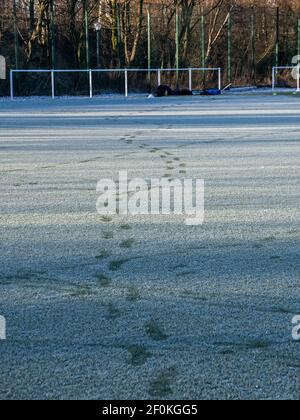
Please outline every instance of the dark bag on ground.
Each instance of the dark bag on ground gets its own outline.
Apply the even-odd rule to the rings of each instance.
[[[171,88],[169,86],[165,85],[159,85],[155,93],[156,96],[159,97],[169,96],[173,96],[173,92]]]
[[[169,86],[165,85],[161,85],[156,89],[155,96],[159,97],[170,96],[192,96],[193,94],[193,92],[187,89],[177,90],[172,90]]]
[[[203,91],[199,94],[206,96],[210,96],[221,95],[221,90],[217,89],[207,89]]]

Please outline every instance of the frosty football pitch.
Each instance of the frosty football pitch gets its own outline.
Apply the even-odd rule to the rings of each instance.
[[[0,399],[299,399],[300,347],[292,338],[292,317],[299,313],[300,233],[299,214],[300,192],[300,104],[297,97],[261,95],[224,96],[216,98],[165,98],[161,99],[125,98],[64,99],[52,101],[44,99],[0,101],[0,183],[1,193],[0,314],[7,320],[7,341],[0,341]],[[181,218],[173,216],[101,219],[95,209],[97,197],[96,184],[100,178],[115,178],[119,170],[127,170],[132,177],[175,177],[203,178],[206,184],[205,223],[199,227],[186,227]]]

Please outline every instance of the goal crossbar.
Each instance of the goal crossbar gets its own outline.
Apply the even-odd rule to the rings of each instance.
[[[275,92],[276,92],[276,87],[278,72],[281,70],[287,70],[296,71],[296,73],[297,77],[295,78],[297,83],[296,92],[300,92],[300,66],[298,65],[294,66],[274,66],[272,70],[272,91]]]
[[[10,94],[12,101],[14,98],[14,74],[34,73],[49,74],[51,75],[51,96],[54,100],[56,96],[55,87],[55,74],[80,73],[85,73],[88,75],[89,87],[89,97],[93,99],[93,73],[124,73],[124,83],[125,97],[128,97],[129,91],[129,82],[128,77],[130,73],[137,73],[141,72],[150,74],[155,72],[157,75],[157,82],[158,86],[161,85],[161,77],[163,72],[174,72],[178,74],[180,72],[188,72],[189,78],[189,90],[193,91],[193,72],[217,72],[218,76],[218,88],[221,92],[222,86],[222,69],[218,67],[214,68],[199,68],[193,67],[189,68],[174,68],[144,69],[68,69],[57,69],[25,70],[10,70]]]

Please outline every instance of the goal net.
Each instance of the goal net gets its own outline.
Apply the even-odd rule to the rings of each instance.
[[[102,69],[80,70],[11,70],[10,75],[10,88],[11,98],[31,96],[49,96],[53,98],[61,96],[87,96],[91,98],[96,95],[115,94],[119,94],[127,96],[135,94],[146,94],[153,93],[159,85],[167,85],[174,89],[187,89],[195,92],[212,88],[221,90],[222,86],[222,77],[221,68],[190,68],[178,69]]]
[[[272,76],[272,88],[273,92],[285,92],[289,91],[294,92],[300,92],[300,71],[299,64],[295,66],[291,66],[273,67]]]

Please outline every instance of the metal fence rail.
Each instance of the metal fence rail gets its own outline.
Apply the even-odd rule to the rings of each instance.
[[[92,69],[70,70],[66,69],[62,70],[58,69],[46,70],[10,70],[10,96],[12,100],[15,98],[14,89],[14,74],[31,73],[36,73],[51,74],[51,96],[53,100],[56,97],[55,74],[78,73],[85,73],[88,75],[89,85],[89,97],[93,99],[93,73],[124,73],[124,85],[125,97],[128,97],[129,91],[128,77],[129,73],[136,73],[143,72],[149,75],[152,73],[156,73],[157,77],[157,86],[161,85],[161,77],[163,72],[176,72],[177,74],[180,72],[188,72],[189,80],[189,90],[193,91],[193,72],[217,72],[218,76],[218,90],[222,89],[222,68],[175,68],[165,69],[159,68],[161,69]]]

